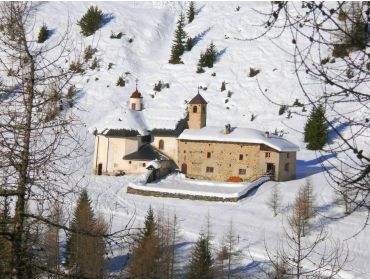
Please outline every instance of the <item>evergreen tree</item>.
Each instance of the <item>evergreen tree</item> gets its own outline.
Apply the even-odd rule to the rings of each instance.
[[[312,109],[304,130],[304,140],[307,144],[307,148],[311,150],[318,150],[322,149],[325,144],[327,143],[328,139],[328,132],[325,115],[325,110],[324,105],[320,104]]]
[[[73,274],[77,275],[81,278],[102,278],[104,275],[104,265],[105,243],[103,236],[106,231],[106,226],[103,220],[95,217],[87,191],[83,190],[79,198],[70,227],[72,230],[68,236],[66,258],[67,266]]]
[[[202,233],[199,237],[192,252],[188,270],[187,278],[192,279],[205,279],[213,277],[213,261],[212,256],[210,250],[209,242],[209,238]]]
[[[90,6],[85,15],[78,22],[78,24],[81,28],[81,33],[85,36],[89,36],[95,33],[101,26],[103,22],[103,12],[96,6]]]
[[[191,0],[188,11],[187,12],[188,23],[190,23],[194,20],[195,12],[195,3],[192,1]]]
[[[181,59],[181,55],[183,54],[185,50],[185,46],[186,42],[185,42],[187,35],[184,29],[185,25],[185,18],[183,14],[181,13],[179,18],[177,22],[177,28],[175,32],[175,36],[171,50],[171,56],[169,62],[171,64],[178,64],[183,63]]]
[[[42,43],[46,41],[47,40],[49,35],[49,31],[46,25],[44,24],[41,28],[38,35],[38,43]]]
[[[217,58],[217,50],[213,42],[211,42],[209,46],[206,50],[205,53],[201,52],[200,57],[198,63],[198,67],[207,67],[212,68]]]

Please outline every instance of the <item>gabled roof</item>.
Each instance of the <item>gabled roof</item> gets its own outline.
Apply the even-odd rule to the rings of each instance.
[[[189,103],[190,104],[207,104],[207,103],[203,97],[198,93]]]
[[[142,96],[140,92],[136,89],[132,94],[130,97],[131,98],[142,98]]]
[[[264,144],[280,152],[290,152],[299,151],[299,147],[291,142],[281,137],[273,135],[269,137],[265,137],[265,133],[259,130],[239,127],[233,128],[229,134],[224,134],[224,128],[220,127],[204,127],[200,129],[187,129],[177,138],[180,140],[206,141],[219,142],[243,143]]]
[[[150,144],[146,144],[141,147],[140,147],[138,151],[134,152],[123,157],[123,160],[140,160],[144,161],[163,160],[168,160],[168,158],[166,157],[157,150],[152,146]]]

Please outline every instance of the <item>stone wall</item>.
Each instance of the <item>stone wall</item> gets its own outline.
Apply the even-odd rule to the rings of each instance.
[[[186,164],[187,176],[200,179],[221,181],[225,181],[233,176],[242,178],[245,181],[252,181],[266,173],[268,163],[273,164],[275,168],[275,179],[280,181],[289,180],[295,176],[295,153],[289,153],[289,158],[287,158],[287,153],[281,153],[267,146],[258,144],[221,142],[197,141],[179,140],[178,157],[179,168],[183,170],[183,164]],[[290,169],[288,171],[283,170],[286,162],[289,161]]]

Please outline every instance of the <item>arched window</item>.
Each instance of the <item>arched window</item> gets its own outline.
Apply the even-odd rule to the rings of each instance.
[[[194,106],[193,109],[193,113],[197,113],[197,106]]]
[[[164,149],[164,142],[161,138],[161,140],[159,140],[159,149],[162,150]]]

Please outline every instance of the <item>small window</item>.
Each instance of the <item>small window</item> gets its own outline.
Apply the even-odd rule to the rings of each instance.
[[[197,113],[197,106],[194,106],[193,109],[193,113]]]
[[[207,152],[207,158],[211,158],[211,152]]]
[[[186,153],[186,150],[184,150],[183,153]]]
[[[164,140],[160,139],[162,140],[159,140],[159,149],[162,150],[164,149]]]
[[[265,158],[270,158],[271,156],[270,152],[265,152]]]
[[[290,158],[290,153],[287,153],[287,158]]]
[[[239,175],[246,175],[246,169],[239,169]]]
[[[289,171],[289,163],[286,163],[284,167],[285,172],[286,171]]]
[[[132,164],[132,161],[129,161],[129,164]]]
[[[214,168],[212,167],[206,167],[206,172],[209,173],[213,173],[214,172]]]
[[[240,154],[239,156],[239,160],[243,160],[243,154]]]
[[[146,163],[143,163],[142,166],[145,167],[146,167]]]

